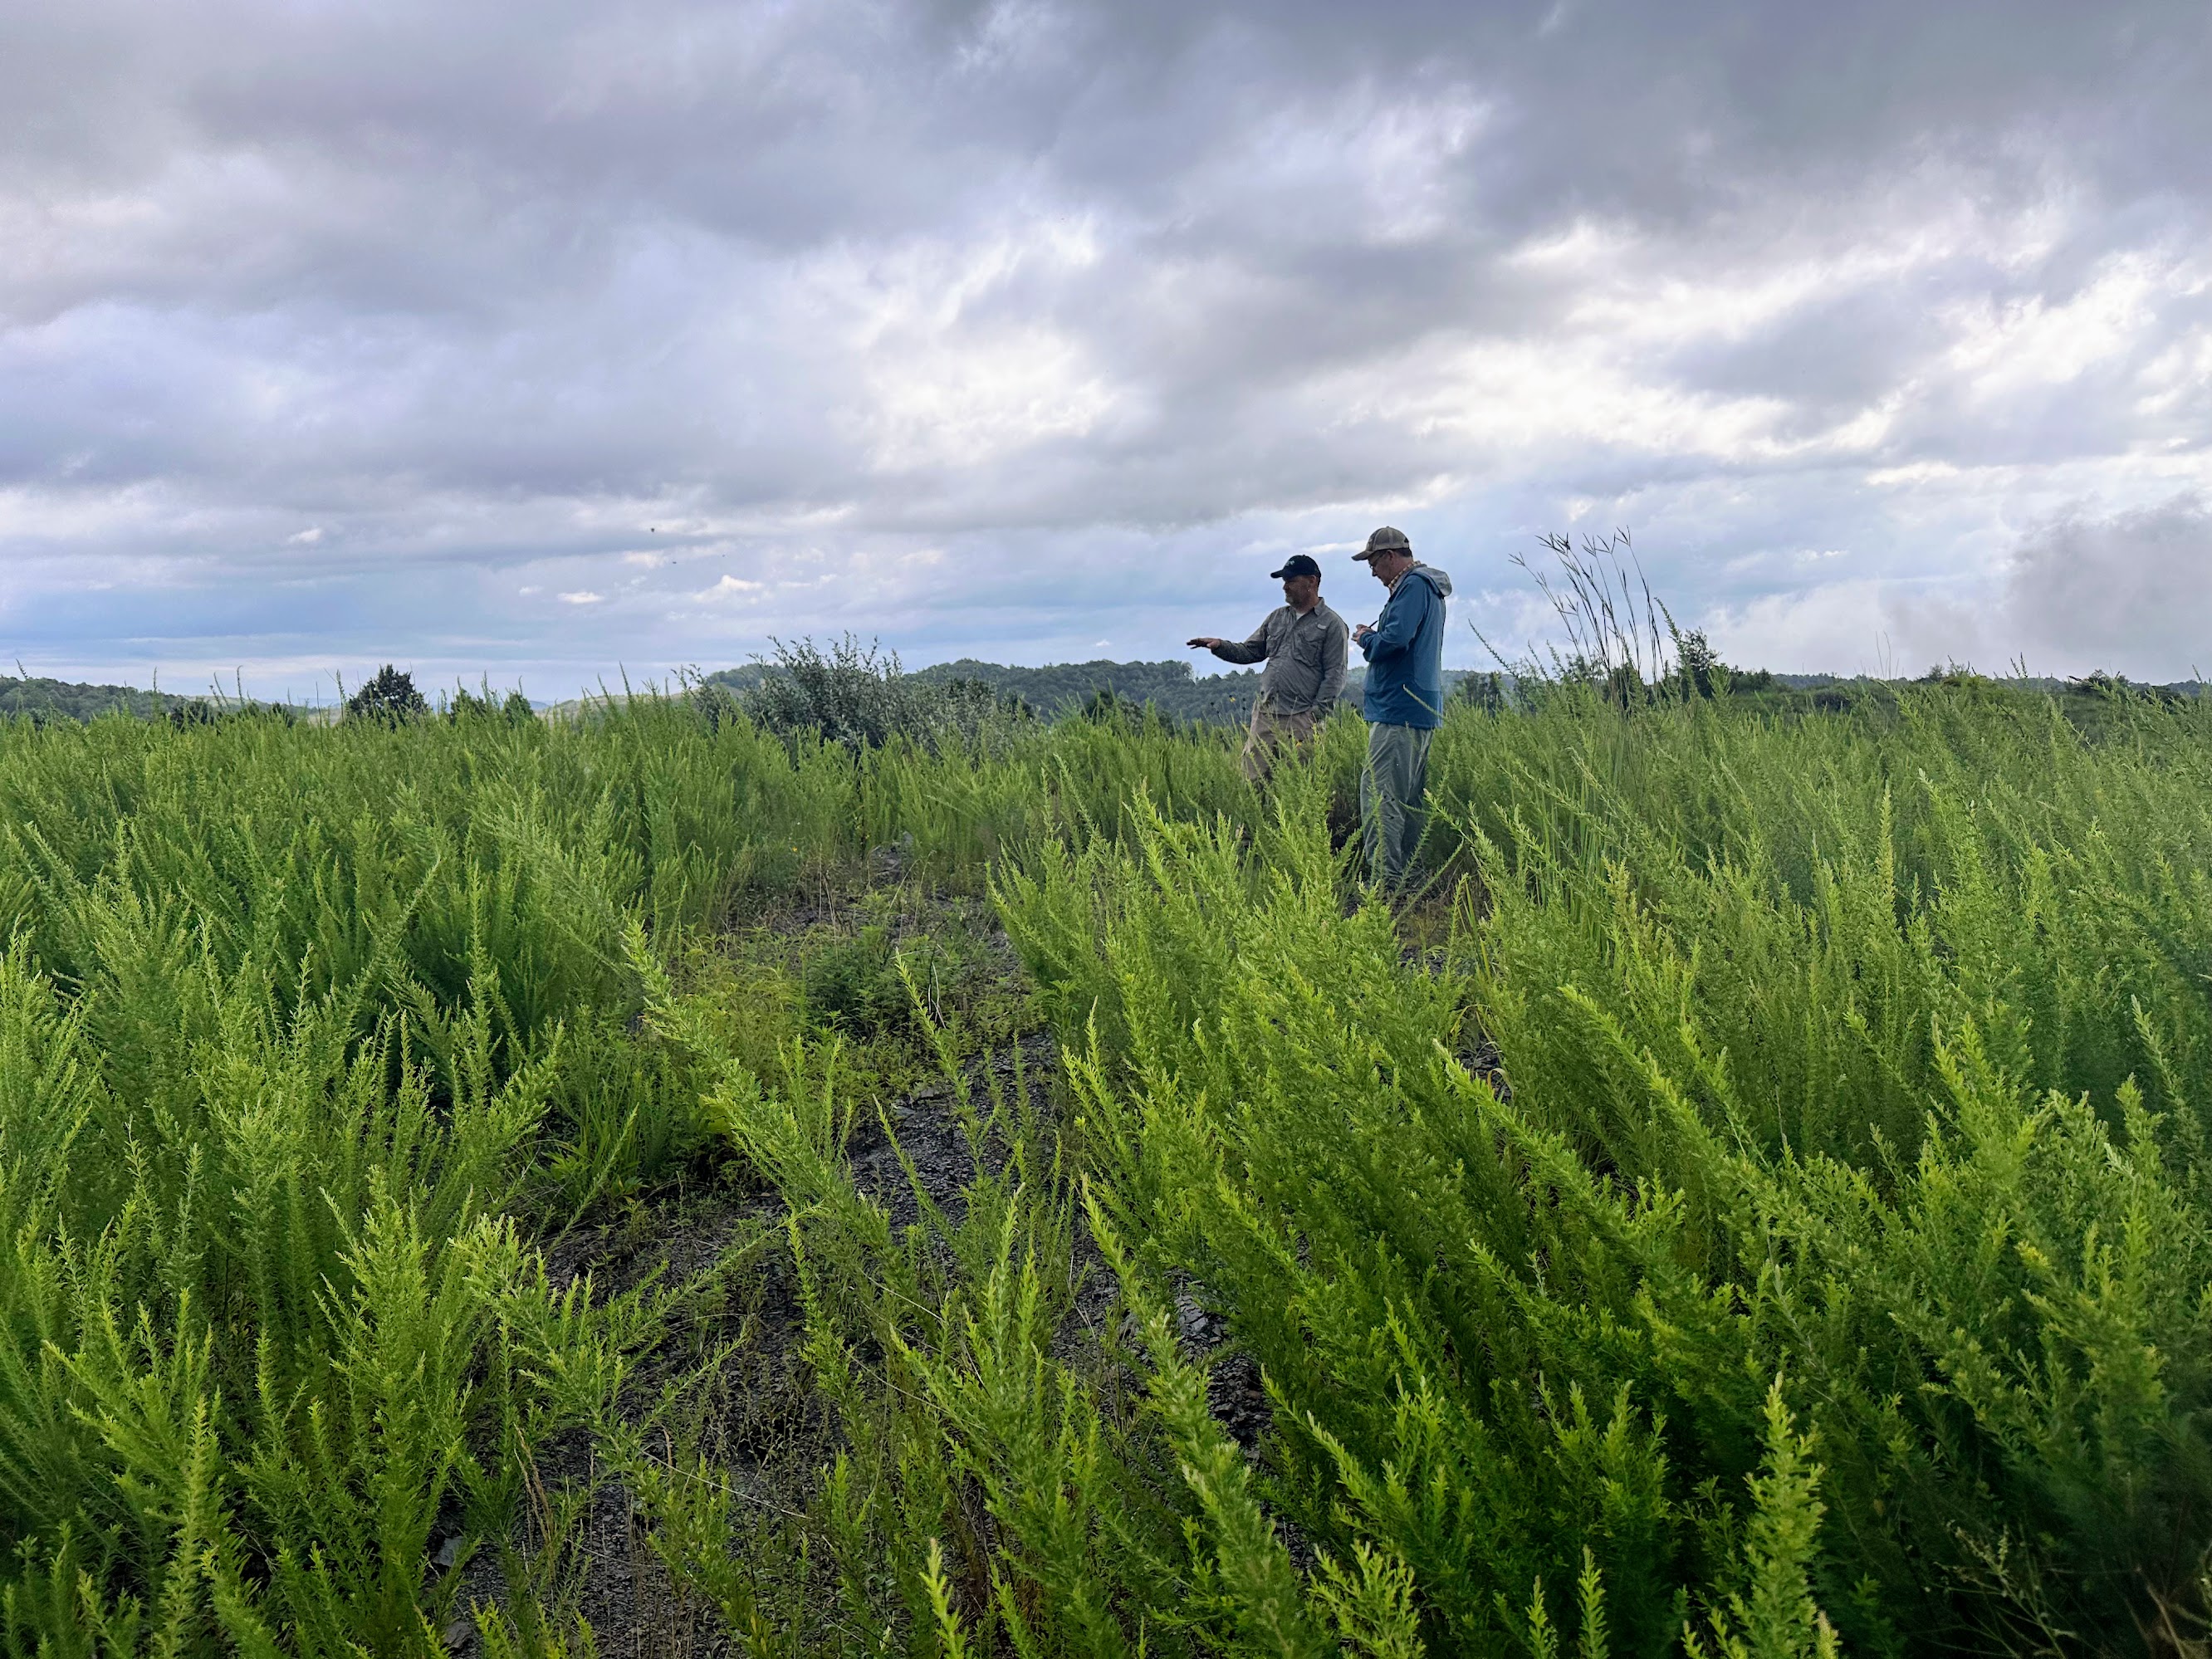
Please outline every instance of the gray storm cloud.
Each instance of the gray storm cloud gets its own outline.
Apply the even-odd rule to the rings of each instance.
[[[911,654],[1164,654],[1194,608],[1249,606],[1276,550],[1346,542],[1387,515],[1486,593],[1535,528],[1628,521],[1678,613],[1708,617],[1736,656],[1794,666],[1856,666],[1873,637],[1967,631],[1934,653],[2066,651],[2070,615],[2116,667],[2166,658],[2156,589],[2118,582],[2094,612],[2035,599],[2049,538],[2212,489],[2212,243],[2206,213],[2208,15],[2201,5],[1427,5],[501,4],[319,9],[228,0],[189,8],[94,2],[0,21],[0,632],[52,667],[246,665],[276,680],[369,655],[551,678],[744,654],[772,631],[878,630]]]
[[[2101,515],[2078,509],[2063,514],[2026,537],[2006,576],[2004,613],[2010,630],[2063,672],[2077,673],[2127,660],[2144,665],[2141,671],[2165,679],[2212,671],[2212,510],[2200,495],[2183,495],[2152,507]]]

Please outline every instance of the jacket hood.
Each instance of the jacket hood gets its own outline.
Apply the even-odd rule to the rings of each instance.
[[[1448,574],[1434,567],[1417,562],[1408,569],[1407,576],[1419,576],[1426,579],[1440,598],[1449,599],[1453,590],[1452,580]]]

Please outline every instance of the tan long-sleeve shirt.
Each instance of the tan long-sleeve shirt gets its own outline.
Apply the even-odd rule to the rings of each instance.
[[[1215,657],[1241,665],[1265,660],[1259,693],[1261,702],[1285,713],[1313,712],[1325,715],[1334,706],[1346,677],[1347,628],[1343,619],[1323,601],[1302,616],[1286,604],[1275,609],[1243,643],[1227,642],[1211,647]]]

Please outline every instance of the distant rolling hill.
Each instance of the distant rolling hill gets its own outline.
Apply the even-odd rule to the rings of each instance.
[[[41,677],[16,678],[0,676],[0,715],[83,720],[117,710],[141,718],[159,718],[172,708],[191,700],[166,693],[125,686],[69,683]]]
[[[1018,697],[1042,718],[1054,719],[1080,710],[1102,693],[1135,707],[1151,706],[1176,719],[1237,725],[1249,719],[1260,675],[1259,668],[1200,675],[1191,660],[1131,661],[1091,660],[1085,663],[1024,666],[963,659],[914,671],[915,678],[939,683],[952,679],[974,679]],[[708,681],[739,693],[757,684],[771,668],[757,663],[708,675]],[[1357,702],[1364,665],[1355,662],[1347,678],[1344,697]],[[1463,677],[1465,671],[1445,670],[1446,693]],[[1209,656],[1199,660],[1210,666],[1217,660]]]

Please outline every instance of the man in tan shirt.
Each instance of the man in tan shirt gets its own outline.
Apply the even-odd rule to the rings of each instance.
[[[1270,775],[1279,744],[1303,745],[1335,704],[1346,678],[1347,628],[1342,618],[1320,599],[1321,568],[1313,557],[1294,554],[1273,577],[1282,581],[1285,603],[1269,615],[1243,643],[1213,636],[1198,636],[1188,641],[1193,648],[1205,647],[1224,661],[1243,665],[1265,660],[1242,759],[1245,775],[1256,785]]]

